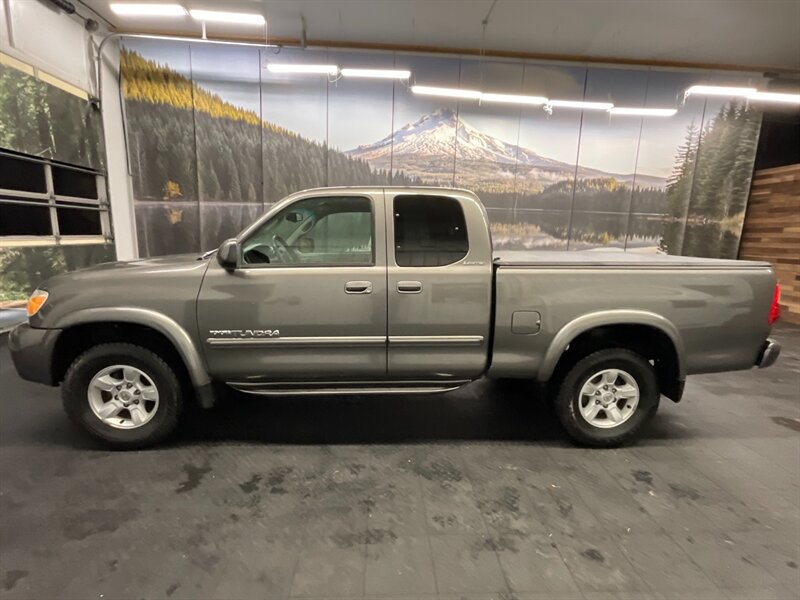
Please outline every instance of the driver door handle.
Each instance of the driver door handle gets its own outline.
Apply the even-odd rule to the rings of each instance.
[[[348,281],[345,285],[345,293],[350,294],[368,294],[372,293],[373,286],[371,281]]]

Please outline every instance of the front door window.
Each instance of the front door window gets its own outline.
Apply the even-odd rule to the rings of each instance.
[[[245,265],[265,266],[370,266],[375,264],[374,249],[374,222],[372,201],[364,197],[333,196],[302,199],[286,207],[267,221],[244,241],[242,247],[242,259]]]

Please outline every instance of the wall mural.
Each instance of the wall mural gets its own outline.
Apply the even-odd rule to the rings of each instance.
[[[123,46],[121,65],[141,256],[210,249],[237,233],[275,201],[292,192],[315,186],[380,184],[460,186],[476,191],[488,209],[496,249],[514,250],[619,248],[625,250],[719,257],[736,257],[760,128],[761,112],[741,102],[719,97],[682,96],[692,84],[711,82],[718,85],[755,84],[755,76],[714,72],[623,68],[399,53],[256,48],[128,39]],[[415,95],[407,82],[269,72],[269,62],[342,65],[364,68],[409,69],[416,84],[615,103],[619,106],[677,107],[677,114],[669,118],[611,115],[607,112],[554,107],[551,115],[541,107]]]

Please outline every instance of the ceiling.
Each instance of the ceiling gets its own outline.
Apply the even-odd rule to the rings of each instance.
[[[800,70],[800,0],[224,0],[167,0],[193,8],[262,13],[268,20],[269,37],[300,39],[304,20],[308,43],[323,41],[514,52],[592,58],[610,58],[656,62],[728,65],[767,70]],[[90,8],[119,30],[197,35],[200,27],[188,17],[164,19],[120,17],[109,11],[110,0],[72,0],[84,14]],[[244,25],[208,24],[208,37],[259,36],[261,31]],[[490,14],[484,33],[482,21]]]

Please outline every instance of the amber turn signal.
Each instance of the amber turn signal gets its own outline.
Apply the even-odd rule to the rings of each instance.
[[[41,308],[45,303],[49,295],[47,291],[36,289],[31,295],[27,304],[27,316],[31,317],[38,313]]]

